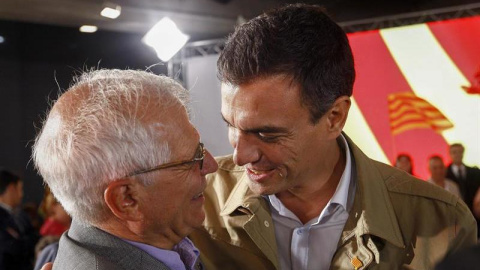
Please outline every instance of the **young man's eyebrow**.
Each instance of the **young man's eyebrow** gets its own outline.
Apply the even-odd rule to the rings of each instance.
[[[287,129],[282,127],[268,126],[260,126],[262,127],[258,127],[246,129],[242,129],[242,131],[250,133],[289,133]],[[222,114],[222,118],[228,125],[233,126]]]

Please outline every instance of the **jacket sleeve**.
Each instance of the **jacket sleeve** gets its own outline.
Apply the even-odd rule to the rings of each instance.
[[[455,238],[450,243],[448,253],[449,254],[457,252],[459,250],[472,246],[477,242],[477,225],[475,220],[470,210],[463,201],[459,199],[455,207]]]

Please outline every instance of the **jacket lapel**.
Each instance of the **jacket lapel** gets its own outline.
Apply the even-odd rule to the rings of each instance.
[[[389,198],[388,191],[384,182],[384,177],[376,168],[372,161],[344,134],[351,149],[354,157],[357,184],[354,203],[338,244],[339,248],[348,244],[352,246],[348,248],[348,254],[336,254],[335,257],[340,256],[345,256],[344,260],[349,260],[352,267],[351,269],[364,269],[374,261],[379,262],[379,239],[387,241],[400,248],[406,248],[401,234],[396,216]]]
[[[248,177],[245,172],[231,193],[220,213],[221,216],[230,216],[231,219],[238,219],[239,225],[243,228],[250,238],[269,260],[274,264],[275,268],[279,269],[277,254],[277,248],[273,221],[271,217],[269,205],[262,196],[257,196],[252,193],[248,186]],[[248,218],[244,219],[245,214]]]

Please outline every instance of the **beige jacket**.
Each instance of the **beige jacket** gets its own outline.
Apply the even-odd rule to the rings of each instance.
[[[447,253],[472,245],[476,242],[477,230],[475,221],[467,206],[454,195],[438,187],[412,177],[406,173],[370,159],[345,135],[353,154],[357,175],[356,194],[349,218],[346,223],[329,269],[431,269]],[[247,184],[248,178],[243,168],[235,165],[230,156],[218,158],[219,168],[217,172],[209,176],[205,202],[206,218],[203,229],[196,230],[190,237],[200,250],[202,260],[207,269],[278,269],[277,249],[273,224],[268,203],[261,197],[253,195]]]

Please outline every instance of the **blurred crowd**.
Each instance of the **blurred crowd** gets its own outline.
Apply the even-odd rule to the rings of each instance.
[[[46,187],[43,199],[39,207],[31,203],[22,205],[23,191],[23,181],[15,174],[1,167],[0,172],[0,270],[11,270],[15,269],[22,270],[40,269],[44,262],[52,261],[55,256],[58,249],[58,242],[62,234],[69,228],[71,221],[70,217],[54,197]]]
[[[430,174],[430,178],[423,179],[444,189],[461,198],[467,205],[472,212],[477,221],[477,228],[480,220],[480,169],[476,167],[471,167],[464,164],[463,159],[465,148],[462,144],[456,143],[449,146],[449,152],[451,163],[446,165],[443,158],[439,155],[433,155],[429,157],[428,167]],[[398,154],[394,166],[414,176],[414,163],[412,157],[406,153]]]

